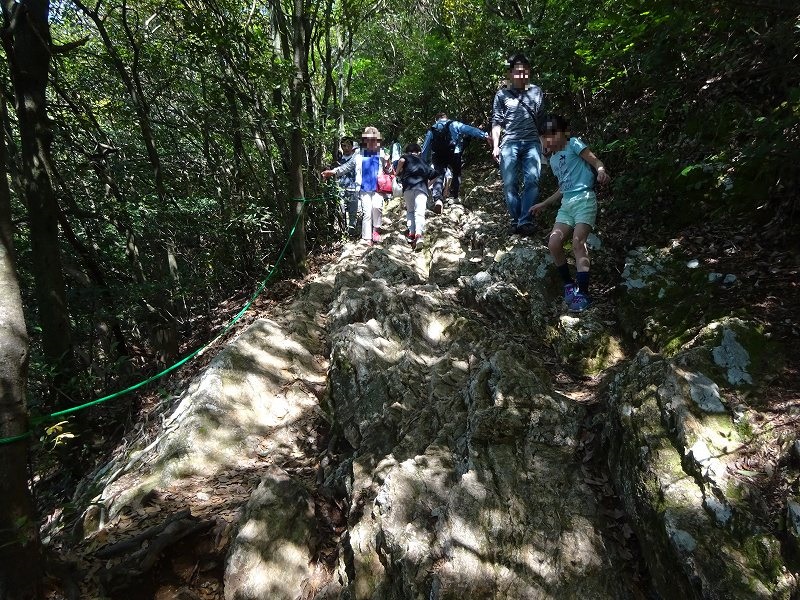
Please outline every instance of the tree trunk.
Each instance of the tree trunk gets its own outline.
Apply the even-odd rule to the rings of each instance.
[[[0,445],[0,598],[12,600],[20,598],[38,598],[41,594],[41,558],[38,534],[38,524],[28,486],[28,444],[26,439]],[[12,237],[10,198],[6,169],[7,162],[5,140],[0,136],[0,438],[12,438],[25,433],[28,428],[25,394],[28,363],[28,340],[22,307],[22,301],[16,273]],[[5,100],[0,96],[0,111],[6,112]]]
[[[303,168],[306,163],[306,156],[303,132],[305,89],[309,86],[307,62],[306,25],[304,0],[291,0],[291,9],[285,11],[279,0],[271,0],[271,22],[274,32],[274,45],[276,53],[281,53],[285,60],[291,59],[294,69],[289,91],[289,107],[290,129],[288,158],[286,165],[289,188],[289,213],[290,224],[297,222],[297,226],[291,241],[294,266],[299,273],[307,273],[306,225],[305,192],[304,185]],[[281,106],[282,98],[280,88],[275,88],[273,102],[274,106]]]
[[[303,0],[293,0],[292,29],[292,55],[295,71],[290,90],[290,112],[291,120],[289,178],[292,212],[292,224],[299,214],[298,224],[292,239],[292,247],[295,266],[300,274],[307,271],[307,257],[305,227],[306,210],[305,212],[303,168],[305,156],[302,127],[303,117],[303,95],[304,75],[307,71],[304,60]]]
[[[41,0],[15,2],[4,0],[3,5],[4,26],[3,40],[14,90],[17,116],[19,124],[22,158],[21,188],[29,215],[32,258],[32,270],[35,282],[35,291],[44,352],[49,361],[56,366],[57,383],[66,379],[74,365],[71,338],[71,328],[66,298],[65,282],[61,262],[56,201],[46,167],[49,162],[52,137],[47,118],[45,92],[47,84],[50,59],[49,2]],[[64,400],[56,400],[60,405]]]

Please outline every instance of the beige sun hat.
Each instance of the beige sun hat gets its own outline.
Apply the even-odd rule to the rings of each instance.
[[[363,140],[364,139],[374,138],[379,140],[382,139],[379,130],[375,127],[369,126],[364,129],[364,131],[361,136]]]

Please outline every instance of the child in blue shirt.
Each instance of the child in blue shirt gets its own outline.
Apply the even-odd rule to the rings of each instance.
[[[549,163],[559,183],[559,189],[544,201],[533,206],[530,210],[531,215],[539,214],[546,207],[561,202],[554,226],[549,236],[548,246],[556,267],[564,283],[564,298],[571,311],[580,312],[586,309],[590,301],[588,292],[590,264],[586,239],[596,223],[597,201],[594,190],[595,180],[602,185],[609,182],[610,178],[603,164],[579,137],[570,137],[569,123],[562,116],[549,115],[545,118],[541,137],[545,150],[550,156]],[[570,234],[576,263],[577,287],[570,274],[563,247]]]

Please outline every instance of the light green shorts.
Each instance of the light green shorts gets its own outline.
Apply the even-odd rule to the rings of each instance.
[[[560,208],[555,219],[556,223],[562,223],[574,228],[577,222],[587,224],[593,228],[596,222],[597,206],[596,194],[592,191],[583,191],[568,196],[566,195],[562,199]]]

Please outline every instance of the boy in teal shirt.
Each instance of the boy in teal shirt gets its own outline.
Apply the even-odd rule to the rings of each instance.
[[[542,202],[534,205],[530,210],[531,215],[537,215],[545,208],[560,202],[560,206],[553,229],[549,235],[548,246],[556,267],[564,282],[564,298],[571,311],[580,312],[586,309],[590,301],[588,292],[590,263],[588,253],[587,238],[596,222],[597,202],[594,190],[595,180],[602,185],[608,183],[610,178],[603,164],[579,137],[570,137],[569,123],[562,116],[549,115],[545,118],[541,136],[544,148],[550,155],[549,163],[559,183],[559,190]],[[570,274],[563,247],[571,234],[576,266],[577,288]]]

